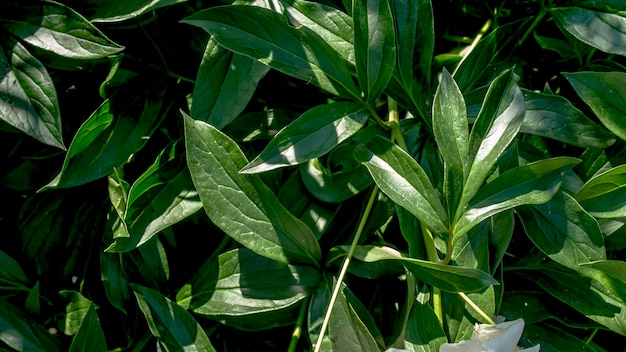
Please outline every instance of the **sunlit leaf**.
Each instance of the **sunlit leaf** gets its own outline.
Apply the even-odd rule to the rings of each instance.
[[[621,165],[604,172],[590,179],[576,195],[576,200],[588,211],[593,215],[600,218],[605,218],[622,217],[626,216],[626,200],[624,195],[626,194],[626,165]]]
[[[285,209],[266,185],[255,175],[240,174],[239,170],[248,163],[240,148],[227,136],[208,124],[185,117],[185,129],[187,160],[193,181],[207,213],[213,222],[230,236],[258,254],[285,263],[305,263],[317,265],[321,257],[321,251],[315,236],[309,228]]]
[[[240,171],[244,173],[257,173],[291,165],[299,164],[323,155],[360,130],[367,121],[369,115],[361,104],[346,102],[339,102],[334,104],[319,105],[305,112],[297,119],[280,131],[260,154]]]
[[[106,339],[99,320],[98,315],[96,312],[95,305],[92,303],[83,317],[79,328],[73,339],[68,351],[71,352],[82,352],[86,351],[103,352],[107,352],[106,343]]]
[[[337,52],[320,37],[306,27],[295,28],[289,25],[285,17],[271,10],[254,6],[236,5],[215,7],[201,11],[187,18],[183,22],[201,27],[213,35],[216,41],[221,45],[237,53],[251,57],[280,71],[298,78],[315,84],[332,94],[360,99],[360,93],[354,83],[345,63]]]
[[[97,6],[98,9],[94,15],[90,18],[92,22],[115,22],[133,19],[147,12],[179,3],[185,2],[188,0],[142,0],[120,1],[92,0],[90,2]]]

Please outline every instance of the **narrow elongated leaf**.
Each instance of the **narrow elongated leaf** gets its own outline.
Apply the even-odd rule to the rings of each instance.
[[[332,94],[359,99],[360,95],[344,62],[338,53],[316,34],[305,27],[294,28],[288,24],[285,17],[271,10],[253,6],[237,5],[219,6],[204,10],[186,18],[183,22],[201,27],[210,33],[219,44],[237,53],[251,57],[282,72],[313,83]]]
[[[193,214],[202,208],[202,204],[194,187],[185,162],[185,147],[183,142],[178,141],[166,147],[157,158],[154,164],[149,167],[135,182],[129,191],[121,217],[127,232],[127,236],[116,237],[114,242],[106,251],[128,251],[140,246],[162,230],[180,221]]]
[[[409,155],[394,144],[382,137],[376,137],[365,145],[356,146],[354,154],[356,159],[363,163],[368,169],[374,180],[383,192],[396,203],[410,212],[431,229],[438,233],[447,233],[448,217],[437,192],[436,192],[426,174],[417,162]]]
[[[188,0],[142,0],[120,1],[95,0],[91,2],[96,4],[98,9],[96,13],[89,18],[93,22],[116,22],[133,19],[146,13],[164,7],[170,6],[179,3],[185,2]]]
[[[321,350],[333,352],[350,351],[366,351],[377,352],[381,350],[382,338],[378,339],[372,335],[380,335],[370,314],[343,283],[342,288],[337,296],[328,325],[325,337],[323,338]],[[322,323],[328,308],[333,288],[337,283],[335,277],[326,277],[313,296],[310,303],[308,317],[309,337],[313,344],[317,342]]]
[[[90,60],[99,59],[122,51],[124,48],[108,39],[104,34],[86,19],[68,6],[52,1],[43,1],[38,5],[33,5],[20,7],[24,18],[14,21],[6,27],[9,31],[29,44],[38,48],[43,52],[66,58],[84,60]]]
[[[130,101],[126,99],[119,93],[104,102],[78,130],[67,152],[62,169],[55,179],[41,189],[66,188],[82,185],[108,175],[117,167],[125,164],[130,156],[140,150],[168,112],[171,102],[167,97],[166,91],[158,85],[154,88],[143,92]]]
[[[576,200],[588,211],[593,215],[600,218],[605,218],[622,217],[626,216],[626,165],[622,165],[604,172],[590,179],[576,195]]]
[[[338,52],[343,59],[350,63],[354,64],[355,60],[354,55],[354,45],[353,20],[349,15],[335,8],[320,3],[301,0],[282,0],[280,1],[284,8],[284,12],[294,26],[302,25],[310,29],[317,34],[334,49]]]
[[[441,345],[447,342],[447,338],[441,326],[435,313],[429,303],[430,298],[428,293],[423,292],[419,292],[411,310],[407,323],[406,332],[404,339],[404,347],[410,351],[421,352],[438,352]]]
[[[605,127],[623,140],[626,140],[626,123],[623,118],[626,113],[626,87],[622,84],[626,78],[626,73],[618,72],[579,72],[575,73],[563,73],[582,100],[589,105]]]
[[[192,97],[192,104],[190,114],[195,119],[204,121],[215,126],[219,129],[223,128],[235,119],[243,110],[250,100],[260,79],[269,71],[270,67],[250,58],[238,54],[234,54],[224,48],[219,46],[214,39],[209,39],[197,76]]]
[[[239,170],[249,163],[236,143],[211,125],[185,117],[185,134],[188,166],[195,186],[198,191],[206,212],[213,222],[231,237],[258,254],[285,263],[305,263],[317,266],[321,256],[321,250],[313,232],[303,223],[282,206],[270,189],[255,175],[240,174]]]
[[[435,139],[444,162],[444,193],[446,197],[449,211],[455,212],[469,169],[468,156],[469,150],[469,136],[466,106],[461,92],[453,79],[444,67],[440,83],[435,93],[433,105],[433,131]],[[448,213],[449,218],[455,215]]]
[[[354,258],[366,262],[375,262],[383,260],[394,260],[399,262],[414,274],[416,278],[445,291],[454,292],[472,292],[481,290],[492,285],[498,285],[498,282],[488,274],[481,270],[448,265],[441,264],[428,261],[404,257],[397,251],[389,247],[375,246],[358,246],[354,253]]]
[[[526,234],[538,248],[552,259],[562,265],[576,270],[580,264],[606,259],[606,251],[604,245],[604,239],[597,221],[590,215],[567,193],[559,192],[547,203],[530,207],[523,207],[518,210]]]
[[[520,132],[525,133],[529,133],[558,140],[575,146],[587,148],[605,148],[613,144],[616,140],[614,136],[602,127],[587,117],[579,110],[572,105],[570,101],[560,96],[548,94],[539,93],[527,90],[523,90],[525,101],[526,110],[524,120]],[[612,99],[616,99],[613,95]]]
[[[29,53],[27,49],[18,42],[8,42],[11,46],[10,50],[5,50],[0,46],[0,119],[43,143],[60,148],[65,150],[61,132],[61,120],[56,91],[51,78],[42,63]]]
[[[499,31],[496,30],[491,33],[479,41],[469,55],[465,57],[461,63],[457,67],[453,74],[454,78],[462,92],[467,92],[476,87],[478,82],[491,66],[496,57],[496,49],[498,42]]]
[[[23,287],[23,285],[28,283],[28,280],[24,272],[18,262],[0,249],[0,288],[5,289],[9,288],[6,286],[19,287]]]
[[[260,154],[240,171],[244,173],[257,173],[291,165],[299,164],[323,155],[360,130],[370,117],[365,108],[360,104],[348,102],[339,102],[330,104],[316,106],[304,113],[297,119],[280,131]]]
[[[421,32],[418,27],[426,27],[432,24],[432,19],[429,24],[428,17],[424,4],[429,1],[413,0],[393,1],[394,18],[396,23],[397,69],[400,78],[399,81],[408,92],[412,91],[416,58],[416,44],[427,46],[429,43],[424,38],[429,36],[429,31]],[[429,74],[429,68],[424,72]],[[417,67],[417,69],[424,69],[424,67]],[[421,56],[418,60],[422,60]]]
[[[475,122],[470,135],[469,150],[471,165],[459,206],[461,209],[477,193],[499,158],[514,139],[520,128],[524,118],[525,110],[523,95],[520,89],[515,83],[512,71],[507,71],[495,79],[490,86],[481,109]],[[457,212],[456,216],[461,215]]]
[[[483,187],[470,202],[467,209],[458,222],[455,229],[455,236],[460,236],[479,223],[489,217],[501,212],[521,205],[532,204],[542,204],[551,199],[558,190],[562,181],[561,172],[570,169],[580,161],[578,159],[566,157],[555,158],[542,160],[526,165],[514,168],[502,174]]]
[[[385,89],[391,78],[395,66],[396,56],[395,35],[394,24],[389,0],[355,0],[352,7],[355,24],[354,29],[354,41],[357,78],[364,93],[367,101],[371,103],[376,100]]]
[[[45,328],[29,318],[19,309],[2,297],[0,297],[0,335],[0,341],[17,351],[48,351],[52,352],[61,351],[59,341],[50,335]]]
[[[552,16],[560,27],[584,43],[608,53],[622,55],[626,55],[626,16],[622,13],[611,13],[587,8],[577,7],[564,7],[551,9]]]
[[[100,323],[94,304],[90,302],[86,313],[83,317],[79,328],[70,345],[69,352],[83,352],[87,351],[102,352],[107,352],[105,336]]]
[[[125,305],[131,300],[132,296],[128,280],[122,268],[122,254],[116,253],[108,253],[102,252],[100,255],[100,262],[101,278],[104,288],[106,296],[113,306],[125,313],[126,313]]]
[[[292,323],[291,319],[299,304],[320,281],[321,277],[318,271],[312,267],[288,265],[268,259],[244,248],[232,250],[219,255],[217,261],[209,261],[200,268],[196,274],[177,294],[176,301],[183,307],[201,315],[247,330],[260,330]]]
[[[166,351],[179,351],[183,350],[204,351],[215,351],[206,334],[198,322],[183,308],[162,295],[158,292],[143,286],[133,284],[132,287],[139,305],[145,317],[151,332],[159,341],[164,346]]]

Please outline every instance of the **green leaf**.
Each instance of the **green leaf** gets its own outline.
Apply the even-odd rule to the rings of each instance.
[[[448,216],[453,218],[460,197],[462,193],[469,169],[468,157],[469,149],[469,138],[467,112],[463,96],[455,82],[444,67],[440,83],[435,93],[433,104],[433,133],[444,163],[444,194],[447,200]]]
[[[90,17],[92,22],[102,22],[106,23],[123,21],[133,19],[151,11],[176,4],[185,2],[188,0],[149,0],[114,1],[100,0],[91,0],[90,2],[97,7],[98,11]]]
[[[65,150],[62,135],[60,112],[57,99],[57,94],[53,82],[46,69],[40,61],[29,53],[27,49],[19,42],[2,40],[2,44],[8,43],[12,47],[8,50],[0,46],[0,120],[5,122],[45,144]]]
[[[129,191],[121,217],[128,232],[129,237],[116,237],[115,242],[108,247],[106,251],[129,251],[143,244],[164,229],[179,222],[193,214],[202,208],[202,204],[194,187],[185,160],[185,146],[183,142],[176,141],[165,148],[150,167],[136,180]]]
[[[496,78],[489,87],[481,109],[475,121],[470,135],[469,152],[471,166],[459,205],[459,209],[463,208],[476,194],[500,157],[505,151],[518,133],[524,118],[525,108],[522,92],[515,82],[513,72],[509,70]],[[457,210],[457,217],[461,215]]]
[[[428,261],[404,257],[398,252],[392,248],[379,246],[368,246],[365,245],[357,247],[354,253],[354,258],[365,262],[374,262],[384,260],[395,260],[399,262],[415,275],[415,277],[429,284],[448,292],[472,292],[481,290],[492,285],[498,285],[498,282],[486,273],[480,270],[441,264]]]
[[[321,350],[334,352],[349,351],[366,351],[377,352],[381,350],[382,338],[378,339],[374,335],[380,335],[370,314],[358,299],[353,295],[344,283],[337,296],[323,341]],[[312,297],[309,307],[308,322],[309,338],[313,344],[317,342],[323,320],[327,311],[333,288],[337,283],[335,277],[326,277]]]
[[[308,191],[318,199],[327,202],[338,203],[350,198],[369,187],[373,182],[367,170],[363,165],[356,161],[352,155],[355,147],[351,142],[350,144],[343,144],[333,149],[329,154],[327,161],[328,168],[318,159],[312,159],[308,163],[301,165],[300,172],[303,183]]]
[[[570,101],[560,96],[538,93],[527,90],[523,90],[526,107],[526,111],[523,124],[519,132],[533,134],[561,141],[578,147],[589,148],[606,148],[611,145],[616,141],[615,137],[605,129],[584,115],[581,111],[574,107]]]
[[[563,73],[581,99],[591,108],[605,127],[623,140],[626,140],[626,123],[622,117],[626,114],[626,87],[622,84],[626,78],[626,73],[620,72],[578,72],[574,73]]]
[[[116,168],[126,163],[129,157],[141,149],[167,113],[172,102],[162,87],[158,85],[137,95],[130,101],[119,92],[102,104],[78,130],[67,152],[62,169],[55,179],[41,189],[41,191],[52,188],[67,188],[85,184],[108,175]]]
[[[346,65],[337,52],[320,37],[306,27],[295,28],[289,25],[285,17],[271,10],[254,6],[236,5],[229,6],[219,6],[203,10],[187,18],[182,22],[201,27],[211,34],[219,44],[236,53],[251,57],[284,73],[312,83],[333,94],[360,100],[360,92],[354,83]]]
[[[106,341],[94,304],[90,304],[88,310],[84,316],[79,329],[73,339],[68,351],[71,352],[81,352],[86,351],[103,352],[107,352]]]
[[[389,0],[355,0],[352,7],[354,24],[354,45],[356,65],[356,74],[365,98],[369,103],[373,103],[385,89],[393,74],[396,58],[396,48],[394,24]]]
[[[601,173],[589,180],[577,194],[576,199],[590,214],[596,217],[603,218],[623,217],[626,216],[626,200],[625,196],[626,188],[626,165],[621,165]]]
[[[453,74],[454,78],[458,85],[459,89],[463,92],[467,92],[479,85],[481,79],[492,65],[496,57],[499,32],[497,29],[479,41],[472,51],[459,64],[456,68]]]
[[[258,83],[265,75],[269,71],[270,67],[244,56],[232,53],[217,44],[212,38],[207,44],[197,76],[192,97],[192,102],[190,114],[195,119],[204,121],[215,126],[219,129],[223,128],[235,119],[245,108],[255,91]]]
[[[66,297],[70,295],[70,303],[66,306],[65,325],[64,333],[70,336],[75,335],[78,331],[88,311],[93,305],[93,303],[83,296],[80,292],[74,291],[61,291],[61,294]]]
[[[199,314],[245,330],[261,330],[292,323],[293,313],[299,309],[298,305],[320,281],[321,277],[316,269],[306,266],[297,266],[280,263],[258,255],[248,249],[236,249],[220,254],[217,260],[210,260],[201,267],[190,281],[184,285],[177,294],[176,301],[183,307]]]
[[[294,121],[279,132],[259,155],[241,170],[242,173],[257,173],[271,170],[276,168],[299,164],[323,155],[360,130],[370,117],[361,104],[347,102],[335,103],[315,106],[301,115]]]
[[[594,348],[590,341],[583,340],[568,332],[568,330],[560,329],[553,325],[543,325],[527,324],[524,329],[524,334],[522,339],[526,339],[532,342],[532,345],[541,345],[541,351],[579,351],[602,352],[603,350]]]
[[[125,274],[123,269],[122,254],[101,252],[100,255],[100,264],[101,278],[106,296],[111,304],[116,308],[125,313],[126,313],[125,303],[126,305],[131,299],[131,291],[128,279]]]
[[[255,175],[240,174],[239,170],[249,163],[235,142],[211,125],[185,117],[185,134],[188,166],[195,186],[198,191],[206,212],[213,222],[231,237],[258,254],[285,263],[305,263],[317,266],[321,258],[321,250],[313,232],[303,223],[282,206],[270,189]]]
[[[198,322],[183,308],[162,295],[158,292],[148,288],[139,285],[131,284],[140,308],[145,317],[151,332],[159,341],[164,346],[166,351],[179,351],[183,350],[204,351],[215,351],[206,334]]]
[[[533,271],[531,280],[542,288],[551,295],[580,312],[590,319],[605,326],[613,331],[622,335],[626,335],[626,303],[618,296],[614,295],[601,283],[593,279],[585,277],[573,272],[551,268],[543,265],[539,270]]]
[[[599,282],[613,294],[620,298],[622,302],[626,302],[626,262],[617,260],[601,260],[584,264],[579,268],[582,275],[589,277]]]
[[[4,298],[0,297],[0,331],[3,331],[0,335],[0,341],[12,348],[18,351],[48,351],[52,352],[61,351],[59,341],[53,338],[44,327],[32,320],[16,307]]]
[[[419,292],[411,310],[407,323],[404,341],[404,348],[410,351],[421,352],[438,352],[441,345],[447,342],[447,338],[432,307],[429,305],[430,297],[429,293]]]
[[[347,62],[354,64],[355,60],[354,55],[354,47],[353,43],[354,39],[353,20],[349,15],[335,8],[320,3],[301,0],[281,0],[280,2],[284,7],[284,12],[293,26],[303,25],[317,34],[337,52]]]
[[[563,7],[550,9],[552,16],[560,27],[581,41],[593,47],[608,53],[622,55],[626,55],[626,18],[623,13],[612,13],[579,7]]]
[[[29,281],[19,263],[10,256],[1,250],[0,251],[0,288],[6,290],[12,287],[25,288],[25,286]]]
[[[85,18],[69,7],[60,3],[49,1],[41,1],[40,5],[22,6],[20,10],[24,18],[11,21],[6,27],[10,32],[48,56],[49,55],[78,60],[94,60],[118,53],[125,48],[113,42]]]
[[[396,203],[410,212],[431,229],[438,233],[447,233],[448,217],[437,192],[433,187],[428,177],[420,166],[412,157],[388,140],[382,137],[375,137],[366,145],[358,145],[354,152],[355,158],[361,162],[367,167],[375,182],[386,195]]]
[[[606,259],[606,251],[604,245],[604,239],[597,221],[590,215],[567,193],[559,192],[551,200],[544,204],[531,207],[523,207],[518,210],[525,231],[528,236],[538,248],[552,259],[562,265],[572,269],[577,269],[579,265],[593,261]]]
[[[512,168],[481,188],[476,195],[469,203],[466,210],[456,224],[454,235],[460,236],[479,223],[489,217],[506,210],[522,205],[544,203],[551,199],[558,190],[561,184],[561,173],[577,164],[579,160],[574,158],[566,157],[560,157],[541,160],[527,165]]]

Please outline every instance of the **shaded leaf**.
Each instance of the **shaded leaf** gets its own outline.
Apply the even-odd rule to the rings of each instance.
[[[294,28],[288,24],[285,17],[271,10],[253,6],[237,5],[219,6],[204,10],[186,18],[183,22],[201,27],[210,33],[219,44],[237,53],[251,57],[282,72],[303,80],[308,81],[333,94],[352,98],[360,100],[360,93],[356,87],[344,62],[336,51],[329,46],[323,39],[306,27]]]
[[[139,285],[131,284],[133,289],[139,306],[145,317],[151,332],[159,341],[164,346],[166,351],[178,351],[182,350],[205,351],[215,351],[206,334],[200,325],[186,310],[154,290]]]
[[[98,9],[95,14],[91,16],[91,22],[115,22],[129,20],[151,11],[176,4],[185,2],[188,0],[135,0],[119,2],[118,1],[96,0],[89,1],[94,4]]]
[[[626,165],[621,165],[605,171],[590,179],[581,189],[576,196],[576,200],[592,215],[601,218],[605,218],[622,217],[626,216],[626,200],[625,196],[626,188]]]
[[[394,70],[396,59],[396,53],[394,24],[389,0],[355,0],[352,6],[354,24],[354,45],[357,77],[366,99],[369,103],[373,103],[385,89],[390,80]]]
[[[61,351],[59,341],[53,338],[44,327],[33,321],[20,310],[5,299],[0,296],[0,331],[3,331],[0,335],[0,340],[13,349],[20,351],[51,351],[49,352]]]
[[[316,106],[307,111],[279,132],[259,155],[240,171],[244,173],[257,173],[271,170],[277,168],[302,163],[325,154],[342,142],[360,130],[370,117],[361,104],[346,102],[338,102],[330,104]]]
[[[380,137],[375,137],[366,145],[358,145],[354,152],[355,158],[364,164],[370,172],[376,183],[384,193],[396,203],[410,212],[427,226],[438,233],[447,233],[447,227],[448,219],[438,194],[433,187],[428,177],[416,161],[409,155],[387,139]]]
[[[213,222],[230,236],[258,254],[285,263],[305,263],[317,266],[321,256],[321,251],[315,236],[309,228],[285,209],[266,185],[257,176],[240,174],[239,170],[248,163],[240,148],[229,138],[211,125],[185,117],[185,134],[188,166],[195,186],[198,191],[206,212]]]
[[[40,61],[29,53],[27,49],[18,42],[10,41],[11,49],[7,50],[0,47],[0,120],[5,122],[45,144],[65,150],[62,135],[61,120],[56,91],[53,82],[46,69]]]
[[[496,178],[481,188],[476,195],[469,203],[466,210],[456,224],[454,235],[460,236],[479,223],[489,217],[501,212],[521,205],[532,204],[541,204],[550,200],[560,187],[562,179],[561,173],[577,164],[580,160],[573,158],[563,157],[542,160],[529,164],[511,169]]]
[[[100,323],[94,304],[90,304],[88,310],[84,316],[79,329],[73,339],[68,351],[73,352],[91,351],[96,352],[107,352],[105,336]]]
[[[453,74],[454,78],[462,92],[466,92],[476,87],[477,84],[484,74],[491,68],[496,57],[496,47],[498,43],[498,36],[500,31],[496,30],[491,33],[479,41],[472,51],[459,64],[456,68]]]
[[[217,44],[212,38],[208,43],[198,72],[192,96],[192,104],[190,114],[194,119],[201,120],[213,125],[219,129],[223,128],[235,119],[246,107],[256,89],[258,83],[265,75],[269,71],[270,67],[262,64],[257,61],[241,55],[232,53]]]
[[[614,295],[620,298],[622,302],[626,302],[626,262],[618,260],[600,260],[593,262],[584,264],[579,269],[581,274],[599,282]]]
[[[319,282],[321,278],[319,272],[312,267],[288,265],[262,257],[247,249],[237,249],[220,254],[217,260],[210,260],[201,267],[192,279],[181,288],[176,297],[178,304],[198,314],[247,330],[261,330],[292,323],[293,313],[298,310],[298,305]]]
[[[626,139],[626,123],[622,118],[626,112],[626,87],[622,84],[626,78],[626,73],[618,72],[578,72],[574,73],[563,73],[581,99],[587,103],[591,108],[605,127],[619,137],[624,140]]]
[[[41,190],[53,188],[68,188],[84,184],[109,175],[115,168],[125,164],[130,156],[140,150],[168,112],[172,101],[167,99],[166,89],[158,85],[153,88],[142,92],[130,101],[119,92],[102,104],[78,130],[67,152],[62,169],[55,179],[45,186]]]
[[[19,263],[10,256],[1,250],[0,251],[0,288],[5,289],[3,290],[9,289],[12,287],[20,288],[25,288],[25,286],[29,281],[21,267]]]
[[[404,348],[410,351],[421,352],[438,352],[441,345],[447,342],[447,338],[443,330],[435,313],[429,303],[430,298],[428,293],[423,291],[418,293],[417,297],[413,304],[407,323],[404,341]]]

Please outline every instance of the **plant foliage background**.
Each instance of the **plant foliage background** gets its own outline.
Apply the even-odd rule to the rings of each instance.
[[[196,350],[205,351],[383,351],[390,348],[437,352],[442,343],[469,339],[475,322],[485,323],[497,315],[527,322],[520,346],[541,345],[541,351],[607,351],[626,344],[626,148],[626,7],[621,1],[497,0],[354,0],[310,2],[302,0],[246,1],[8,1],[0,3],[1,236],[0,253],[0,349],[26,351]]]

